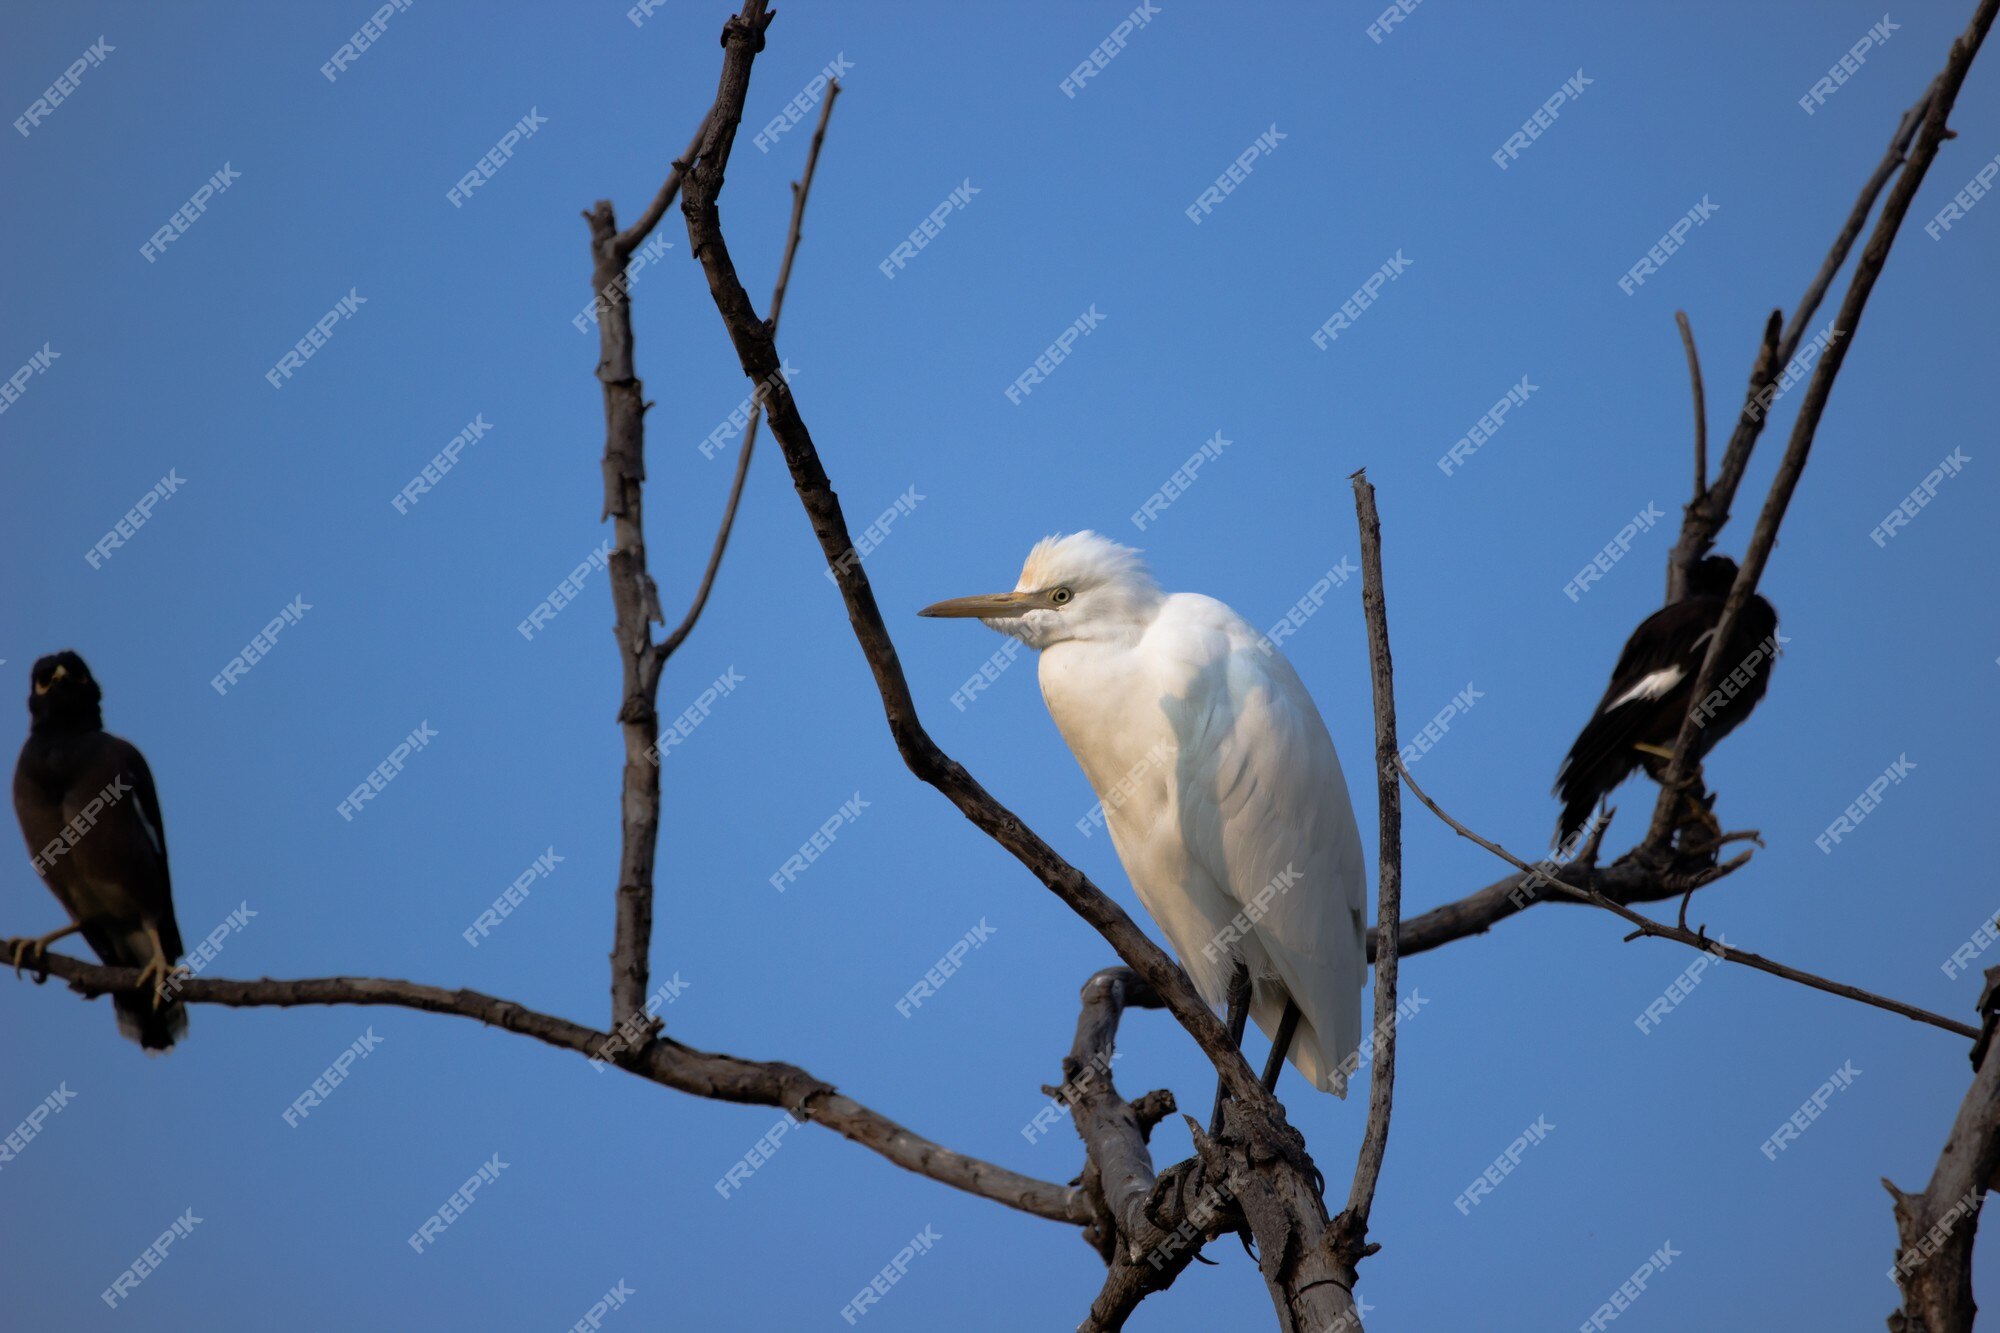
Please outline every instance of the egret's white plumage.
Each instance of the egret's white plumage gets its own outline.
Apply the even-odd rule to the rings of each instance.
[[[1288,1058],[1315,1087],[1345,1096],[1344,1060],[1358,1047],[1365,960],[1365,871],[1358,829],[1333,742],[1306,688],[1282,654],[1228,606],[1205,595],[1161,593],[1136,551],[1085,530],[1040,542],[1030,553],[1014,593],[937,604],[925,613],[970,616],[1041,651],[1039,679],[1049,711],[1103,805],[1106,825],[1135,889],[1208,1003],[1221,1007],[1236,960],[1247,962],[1253,986],[1250,1015],[1268,1035],[1276,1031],[1288,997],[1302,1012]]]

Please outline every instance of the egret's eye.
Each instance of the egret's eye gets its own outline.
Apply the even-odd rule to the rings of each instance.
[[[1059,606],[1066,604],[1072,600],[1074,594],[1070,588],[1059,586],[1051,591],[1050,598],[1052,604]]]

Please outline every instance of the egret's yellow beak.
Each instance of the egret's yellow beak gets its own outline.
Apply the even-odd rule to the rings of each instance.
[[[981,618],[1014,617],[1045,604],[1040,593],[1015,591],[1003,593],[969,596],[937,602],[918,611],[921,616],[939,618]]]

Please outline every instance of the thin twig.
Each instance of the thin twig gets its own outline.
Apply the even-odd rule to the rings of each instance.
[[[1496,924],[1542,902],[1589,906],[1587,902],[1562,894],[1549,895],[1542,892],[1559,863],[1551,857],[1529,874],[1512,873],[1456,900],[1403,920],[1398,937],[1402,957],[1436,949],[1455,941],[1485,933]],[[1581,853],[1559,868],[1572,884],[1588,884],[1615,902],[1630,904],[1680,898],[1689,888],[1688,877],[1632,856],[1601,868]],[[1746,864],[1741,857],[1707,869],[1696,887],[1704,888]],[[1377,950],[1378,934],[1371,930],[1369,944],[1371,961]],[[1604,826],[1600,821],[1593,831],[1601,831]]]
[[[1693,400],[1695,476],[1693,503],[1699,503],[1707,489],[1707,432],[1704,385],[1699,358],[1689,319],[1684,311],[1676,310],[1675,317],[1684,346],[1688,365]]]
[[[1972,61],[2000,9],[2000,0],[1984,0],[1964,33],[1954,40],[1947,62],[1922,101],[1923,121],[1902,171],[1883,203],[1881,215],[1860,257],[1833,327],[1834,335],[1815,367],[1789,440],[1689,697],[1693,705],[1683,720],[1644,846],[1663,856],[1673,833],[1682,794],[1689,787],[1695,766],[1693,741],[1702,724],[1703,707],[1720,674],[1738,616],[1756,590],[1812,446],[1817,428],[1872,291],[1910,205],[1949,130],[1947,122]]]
[[[1037,1180],[943,1147],[838,1092],[832,1085],[791,1064],[753,1061],[693,1048],[668,1039],[640,1043],[472,990],[452,990],[396,979],[348,977],[238,980],[202,976],[179,981],[175,990],[182,1001],[237,1007],[336,1005],[391,1006],[466,1017],[576,1053],[674,1090],[713,1100],[782,1107],[801,1120],[815,1121],[914,1173],[1049,1220],[1080,1224],[1090,1221],[1087,1203],[1079,1189]],[[142,984],[139,969],[105,967],[62,954],[46,953],[37,968],[64,981],[85,997],[132,990]],[[4,951],[24,941],[0,941]]]
[[[616,244],[628,256],[635,252],[672,205],[679,191],[685,170],[702,143],[706,133],[708,118],[706,114],[682,155],[673,162],[661,188],[645,212],[634,224],[616,237]]]
[[[775,338],[787,291],[793,261],[802,237],[802,222],[806,204],[834,102],[842,90],[842,86],[836,78],[828,82],[820,115],[810,143],[806,164],[800,181],[793,183],[793,209],[787,241],[775,286],[768,320]]]
[[[661,642],[659,656],[669,659],[691,632],[709,597],[731,534],[748,473],[763,412],[762,396],[754,395],[724,513],[707,564],[690,607],[677,627]],[[775,337],[793,263],[802,235],[802,220],[833,105],[842,88],[838,80],[829,81],[801,179],[792,184],[793,206],[786,245],[774,290],[769,320]]]
[[[1730,516],[1733,498],[1768,413],[1768,405],[1783,365],[1778,356],[1782,325],[1781,312],[1773,310],[1768,317],[1735,428],[1724,451],[1714,480],[1686,507],[1681,532],[1668,558],[1667,603],[1672,603],[1685,597],[1688,577],[1694,565],[1712,549],[1717,535]]]
[[[1917,102],[1903,113],[1888,148],[1865,184],[1825,259],[1798,303],[1780,341],[1779,364],[1789,363],[1803,339],[1805,331],[1865,225],[1884,187],[1903,163],[1912,140],[1938,90],[1941,77],[1935,78]]]
[[[1544,883],[1620,916],[1637,927],[1635,934],[1672,940],[1723,958],[1806,986],[1872,1006],[1967,1037],[1977,1037],[1978,1030],[1932,1012],[1852,986],[1807,973],[1708,938],[1703,932],[1667,925],[1628,908],[1592,888],[1575,886],[1538,871],[1498,844],[1479,835],[1445,812],[1415,781],[1398,757],[1397,764],[1405,781],[1421,802],[1456,832],[1521,870],[1539,874]]]
[[[1397,1039],[1398,928],[1401,917],[1401,811],[1393,668],[1383,581],[1380,522],[1373,488],[1362,470],[1352,474],[1362,565],[1362,597],[1370,659],[1375,732],[1374,766],[1378,784],[1379,842],[1377,932],[1382,944],[1375,960],[1374,1011],[1377,1035],[1371,1074],[1369,1113],[1346,1208],[1334,1222],[1335,1247],[1350,1272],[1369,1251],[1366,1243],[1370,1213],[1385,1156],[1392,1113]]]

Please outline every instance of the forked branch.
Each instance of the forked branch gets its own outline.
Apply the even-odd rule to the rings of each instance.
[[[1950,131],[1947,123],[1972,61],[1992,25],[2000,0],[1982,0],[1966,30],[1954,40],[1944,69],[1898,128],[1898,141],[1869,184],[1876,190],[1892,171],[1901,141],[1920,112],[1921,122],[1900,175],[1889,190],[1874,229],[1859,258],[1842,305],[1831,326],[1830,339],[1813,370],[1790,438],[1689,697],[1695,705],[1683,720],[1644,846],[1663,857],[1695,770],[1694,740],[1702,725],[1703,708],[1722,673],[1737,666],[1723,661],[1741,610],[1754,595],[1813,444],[1818,425],[1874,287],[1915,194]],[[1789,357],[1817,300],[1860,225],[1852,215],[1834,249],[1777,351],[1781,362]],[[1872,196],[1866,189],[1857,209],[1863,219]]]

